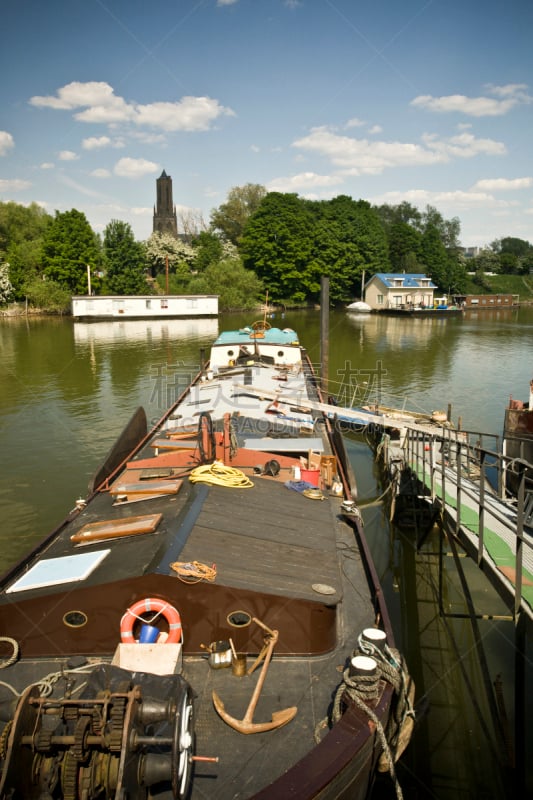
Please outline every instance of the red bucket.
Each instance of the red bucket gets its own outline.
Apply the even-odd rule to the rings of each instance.
[[[307,469],[301,468],[301,479],[306,482],[311,484],[316,487],[319,487],[320,477],[320,469]]]

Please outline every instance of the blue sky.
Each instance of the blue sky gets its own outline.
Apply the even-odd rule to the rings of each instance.
[[[156,179],[164,169],[172,177],[178,219],[209,222],[209,212],[224,202],[231,187],[252,183],[314,199],[328,199],[342,193],[374,203],[407,201],[421,209],[433,204],[447,218],[460,217],[463,246],[485,245],[501,236],[517,236],[533,242],[533,3],[529,0],[201,0],[3,0],[0,107],[0,201],[40,202],[50,213],[75,208],[83,212],[98,233],[114,218],[130,223],[138,240],[151,234]]]

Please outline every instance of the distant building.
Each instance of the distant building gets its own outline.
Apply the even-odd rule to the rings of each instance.
[[[377,273],[367,282],[364,288],[364,301],[374,310],[383,310],[391,308],[422,307],[434,307],[434,292],[436,285],[424,274],[396,273]]]
[[[176,208],[173,203],[172,180],[163,169],[161,176],[157,179],[156,184],[157,199],[153,217],[153,232],[166,233],[178,239]]]

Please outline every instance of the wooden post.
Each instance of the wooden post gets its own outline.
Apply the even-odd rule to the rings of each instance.
[[[323,275],[321,278],[321,300],[320,304],[321,314],[320,340],[321,350],[321,387],[324,394],[324,399],[327,403],[329,378],[329,277]]]

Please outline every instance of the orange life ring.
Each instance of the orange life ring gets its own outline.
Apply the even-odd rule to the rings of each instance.
[[[167,622],[169,629],[168,636],[165,641],[167,643],[179,643],[182,637],[181,617],[175,608],[165,601],[157,598],[147,598],[137,602],[128,609],[123,616],[120,624],[121,640],[124,643],[134,643],[133,628],[136,621],[146,612],[157,612],[157,615],[161,614]]]

